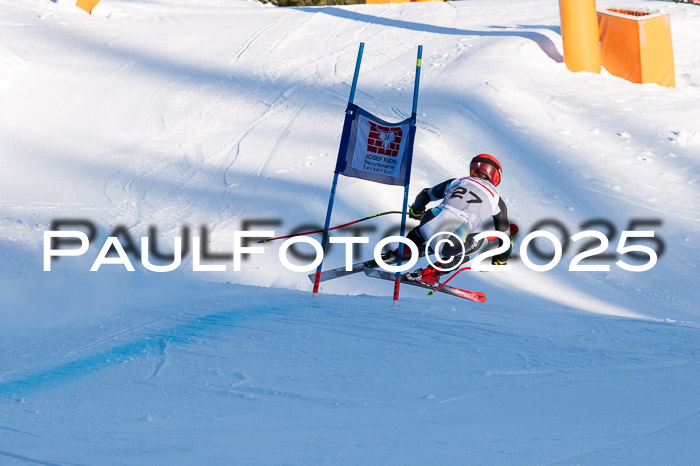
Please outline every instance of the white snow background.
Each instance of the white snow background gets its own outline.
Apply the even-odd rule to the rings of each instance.
[[[608,74],[570,73],[563,64],[557,1],[515,0],[296,8],[279,8],[241,0],[103,0],[89,17],[71,1],[0,0],[0,464],[692,464],[700,455],[700,319],[697,264],[700,209],[700,7],[645,0],[601,0],[598,5],[661,9],[671,13],[677,88],[633,84]],[[233,234],[248,219],[279,219],[275,234],[323,221],[359,42],[366,43],[355,103],[385,119],[398,122],[410,114],[417,45],[424,45],[411,199],[423,188],[466,173],[470,157],[484,151],[498,156],[504,167],[501,191],[520,230],[515,247],[543,219],[558,219],[573,236],[594,218],[612,223],[610,235],[610,254],[632,219],[661,222],[651,228],[665,247],[654,269],[640,273],[627,272],[609,259],[610,272],[570,272],[567,267],[581,246],[571,244],[559,265],[549,272],[532,272],[515,258],[512,273],[463,273],[451,283],[487,294],[483,305],[403,286],[400,307],[391,306],[392,284],[360,275],[324,283],[319,299],[312,299],[307,274],[286,271],[279,263],[277,242],[243,263],[243,271],[193,273],[190,254],[176,272],[157,274],[134,261],[135,273],[113,264],[88,272],[105,238],[120,225],[137,241],[156,225],[160,249],[168,250],[183,226],[208,228],[211,251],[231,251]],[[341,177],[332,224],[401,207],[402,189]],[[42,271],[43,234],[55,219],[82,219],[96,223],[99,237],[84,257],[55,260],[51,273]],[[388,216],[366,222],[372,245],[399,219]],[[328,268],[342,265],[343,253],[336,247],[325,260]]]

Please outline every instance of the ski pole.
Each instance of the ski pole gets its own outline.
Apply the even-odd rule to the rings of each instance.
[[[363,218],[330,228],[329,227],[329,231],[338,229],[362,222],[370,219],[389,214],[402,214],[402,211],[387,211],[368,216]],[[289,238],[291,237],[308,235],[317,233],[321,233],[325,230],[322,229],[317,230],[293,234],[271,238],[258,241],[258,243],[265,243],[276,240],[281,239]]]

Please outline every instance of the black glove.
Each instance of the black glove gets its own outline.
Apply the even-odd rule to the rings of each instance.
[[[409,209],[408,216],[413,219],[418,220],[422,218],[425,213],[425,209],[421,210],[417,210],[412,207],[414,206],[410,206]]]

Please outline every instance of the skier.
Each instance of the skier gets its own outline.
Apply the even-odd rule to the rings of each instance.
[[[428,240],[434,235],[440,233],[437,243],[434,239],[430,244],[438,244],[436,256],[441,259],[440,270],[432,266],[416,270],[405,275],[406,279],[413,280],[429,285],[437,285],[441,275],[455,268],[464,261],[469,260],[467,255],[479,249],[482,243],[473,241],[474,232],[488,217],[493,217],[495,229],[510,235],[510,229],[506,205],[496,189],[501,180],[502,166],[494,156],[487,154],[479,154],[473,158],[470,164],[470,176],[462,178],[447,180],[431,188],[422,189],[409,209],[409,217],[422,221],[420,225],[408,233],[407,238],[413,241],[422,253]],[[492,261],[492,265],[505,265],[511,254],[513,244],[512,237],[508,250],[494,257]],[[426,212],[426,206],[431,202],[441,200],[440,205]],[[409,258],[412,252],[405,246],[403,258]],[[454,232],[454,234],[441,237],[444,232]],[[462,244],[456,242],[455,235],[459,238]],[[499,247],[504,243],[499,238]],[[398,249],[392,253],[398,255]],[[463,257],[463,245],[465,253]]]

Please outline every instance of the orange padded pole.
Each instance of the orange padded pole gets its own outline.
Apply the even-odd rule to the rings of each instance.
[[[600,73],[601,67],[598,21],[595,0],[560,0],[561,31],[564,53],[564,60],[568,69],[573,72],[584,71]]]

